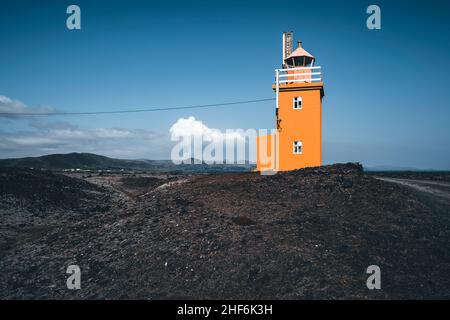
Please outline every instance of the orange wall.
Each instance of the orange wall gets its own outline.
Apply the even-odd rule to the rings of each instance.
[[[262,136],[258,136],[256,145],[257,159],[257,171],[273,170],[275,165],[276,165],[275,161],[275,157],[274,153],[272,149],[274,147],[273,143],[275,140],[273,135],[266,135]]]
[[[278,149],[278,166],[276,171],[287,171],[307,167],[321,166],[322,162],[322,107],[323,87],[323,83],[290,83],[280,86],[279,101],[279,116],[281,120],[277,141]],[[260,143],[264,143],[267,141],[271,144],[274,140],[274,136],[262,136],[257,138],[257,170],[261,171],[268,168],[262,162],[259,154],[261,150]],[[293,154],[293,142],[296,140],[302,141],[302,154]],[[302,109],[298,110],[293,109],[293,98],[298,96],[302,97]]]
[[[280,87],[279,102],[279,113],[281,121],[280,127],[279,152],[279,165],[281,171],[298,169],[306,167],[319,166],[322,164],[322,107],[321,103],[323,86],[315,84],[300,83],[298,84],[287,84]],[[296,139],[302,141],[302,154],[293,154],[293,143]],[[293,98],[297,96],[302,97],[302,109],[298,110],[293,109]]]

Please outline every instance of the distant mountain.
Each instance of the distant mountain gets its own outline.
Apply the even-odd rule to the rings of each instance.
[[[253,165],[230,165],[220,164],[216,165],[196,164],[192,164],[188,163],[180,165],[175,165],[169,160],[138,160],[116,159],[90,153],[70,153],[66,154],[53,154],[36,157],[32,157],[5,159],[0,159],[0,167],[17,167],[56,170],[69,170],[73,169],[88,170],[131,170],[148,171],[171,172],[175,171],[188,172],[212,172],[235,171],[248,171],[252,169]]]
[[[0,160],[0,166],[14,167],[42,168],[47,169],[68,169],[75,168],[84,169],[102,169],[143,168],[148,166],[146,162],[142,160],[126,160],[116,159],[89,153],[70,153],[66,154],[53,154],[37,157],[32,157],[8,159],[4,159]]]

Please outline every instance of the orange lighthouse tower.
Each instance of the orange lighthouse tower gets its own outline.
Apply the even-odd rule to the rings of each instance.
[[[275,122],[276,128],[273,134],[257,137],[257,171],[286,171],[309,167],[320,166],[322,162],[322,99],[324,94],[323,84],[320,66],[315,66],[315,58],[302,47],[302,41],[298,42],[297,48],[293,51],[293,32],[284,32],[283,37],[283,56],[282,69],[275,69],[275,82],[273,86],[276,96]]]

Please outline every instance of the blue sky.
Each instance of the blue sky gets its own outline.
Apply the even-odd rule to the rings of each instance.
[[[449,1],[237,1],[79,1],[11,1],[0,5],[0,94],[4,108],[12,106],[37,110],[48,108],[64,111],[92,111],[181,106],[266,98],[272,98],[273,70],[281,64],[281,35],[283,31],[294,31],[295,40],[302,38],[304,48],[315,55],[324,72],[325,94],[323,105],[324,163],[358,161],[367,166],[387,165],[428,169],[450,169],[450,103],[448,84],[450,43],[449,39],[450,21],[448,17]],[[170,158],[169,129],[178,119],[193,116],[211,128],[269,128],[273,126],[274,102],[238,106],[120,115],[17,118],[0,118],[0,157],[31,156],[58,152],[85,151],[126,158],[145,158],[166,159]],[[79,4],[82,14],[82,30],[72,32],[66,28],[66,7],[71,4]],[[366,9],[372,3],[381,7],[382,30],[366,29]]]

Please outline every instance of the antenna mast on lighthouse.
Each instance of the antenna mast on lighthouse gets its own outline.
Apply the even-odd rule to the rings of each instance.
[[[290,56],[293,51],[293,32],[291,31],[289,32],[283,32],[283,46],[282,53],[283,51],[282,62],[282,68],[285,68],[285,59],[289,56]]]

